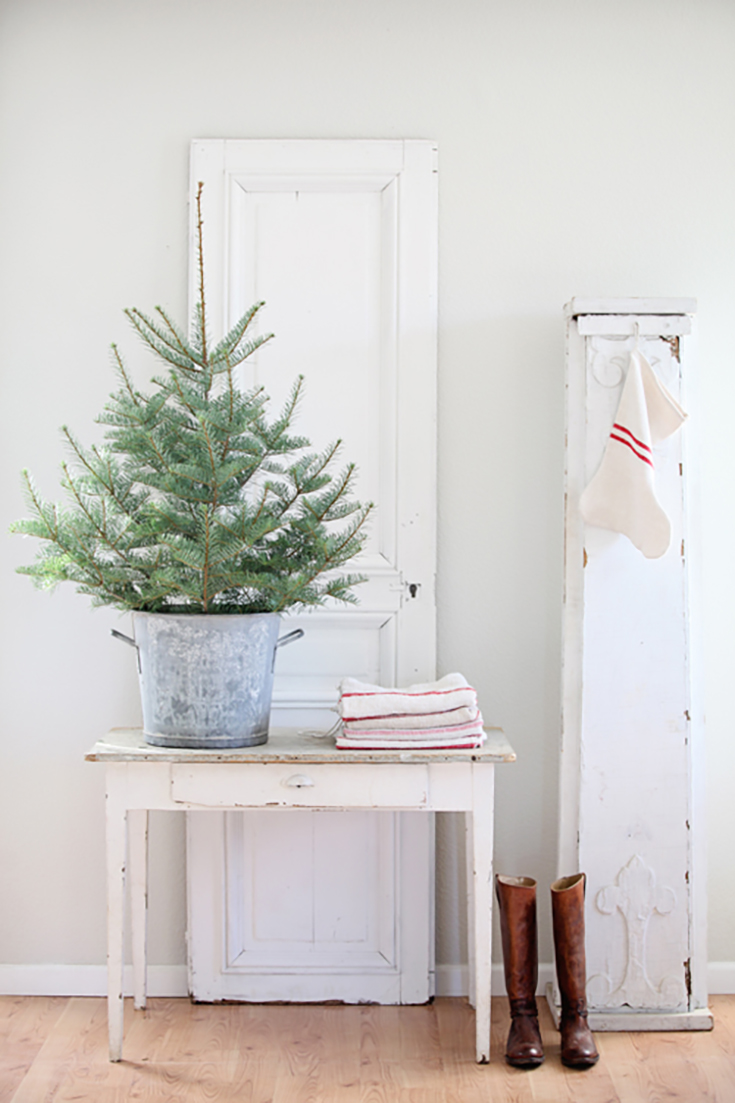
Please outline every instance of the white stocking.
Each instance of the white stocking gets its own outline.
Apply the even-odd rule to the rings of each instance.
[[[588,524],[625,534],[646,558],[658,558],[667,551],[671,536],[670,522],[655,496],[653,445],[669,436],[681,426],[687,415],[658,379],[644,356],[636,349],[632,354],[619,406],[600,467],[583,493],[580,502],[581,515]]]

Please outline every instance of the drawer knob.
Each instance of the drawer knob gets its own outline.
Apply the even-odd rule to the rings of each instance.
[[[296,774],[283,781],[283,786],[294,788],[299,788],[314,787],[314,781],[309,777],[303,774]]]

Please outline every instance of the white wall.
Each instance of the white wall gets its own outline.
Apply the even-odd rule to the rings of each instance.
[[[735,6],[725,0],[272,0],[5,0],[0,9],[1,250],[2,526],[24,512],[17,472],[27,464],[45,493],[56,495],[60,424],[67,421],[86,439],[112,385],[107,346],[119,340],[142,383],[150,367],[126,327],[121,308],[166,303],[183,319],[185,309],[187,162],[191,137],[427,137],[440,147],[440,672],[461,669],[478,685],[486,718],[506,728],[519,762],[499,770],[497,862],[500,870],[537,876],[544,887],[555,875],[563,454],[563,304],[572,296],[689,295],[698,297],[702,456],[703,620],[708,718],[710,865],[710,960],[735,962],[735,871],[727,844],[735,832],[730,697],[735,578],[731,565],[735,487],[735,352]],[[13,568],[33,555],[30,543],[1,539],[3,605],[0,806],[0,964],[96,965],[105,960],[102,768],[81,762],[83,753],[109,727],[138,721],[137,690],[128,652],[108,636],[117,614],[89,609],[72,591],[40,595]],[[151,961],[165,966],[184,961],[181,824],[158,818],[154,826]],[[461,962],[464,943],[450,895],[459,877],[452,847],[440,854],[439,962]],[[550,960],[549,925],[543,890],[541,959]]]

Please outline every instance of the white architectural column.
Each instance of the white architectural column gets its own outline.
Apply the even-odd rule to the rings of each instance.
[[[687,510],[687,426],[653,448],[656,497],[671,521],[672,536],[668,551],[661,558],[647,560],[625,535],[584,524],[579,511],[580,495],[597,470],[613,425],[637,332],[639,348],[666,389],[686,407],[687,342],[695,300],[573,300],[567,308],[567,417],[562,751],[559,856],[559,875],[587,872],[586,932],[588,996],[592,1029],[708,1029],[713,1023],[707,1008],[703,837],[698,794],[702,749],[702,724],[691,682]],[[558,1004],[558,992],[549,993],[551,1005]]]

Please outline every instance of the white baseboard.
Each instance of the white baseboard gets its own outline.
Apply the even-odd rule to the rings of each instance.
[[[707,969],[707,987],[709,995],[730,994],[735,994],[735,962],[709,962]]]
[[[435,964],[435,994],[439,997],[453,997],[466,996],[468,992],[468,965]]]
[[[107,968],[103,965],[0,965],[0,995],[89,996],[105,996],[107,992]],[[154,965],[148,966],[148,995],[164,997],[184,997],[188,996],[187,968],[184,964],[168,966]],[[132,995],[133,987],[132,966],[126,966],[124,975],[125,995]]]
[[[107,995],[107,974],[105,965],[35,965],[0,965],[0,995],[99,996]],[[188,991],[186,964],[165,966],[152,964],[148,970],[148,994],[153,997],[187,997]],[[461,997],[468,994],[468,965],[437,964],[436,969],[436,996]],[[709,995],[735,994],[735,962],[710,962],[707,971]],[[492,995],[499,996],[506,995],[503,966],[495,963],[492,968]],[[542,995],[553,978],[554,969],[552,963],[542,963],[539,967],[539,980],[537,994]],[[132,966],[125,966],[125,993],[132,996]]]
[[[469,991],[468,980],[468,965],[457,965],[437,964],[436,969],[436,995],[440,997],[458,997],[467,996]],[[506,996],[506,991],[503,965],[494,963],[491,974],[491,990],[493,996]],[[553,964],[541,963],[539,967],[539,978],[537,990],[537,995],[543,995],[546,986],[553,978]]]

